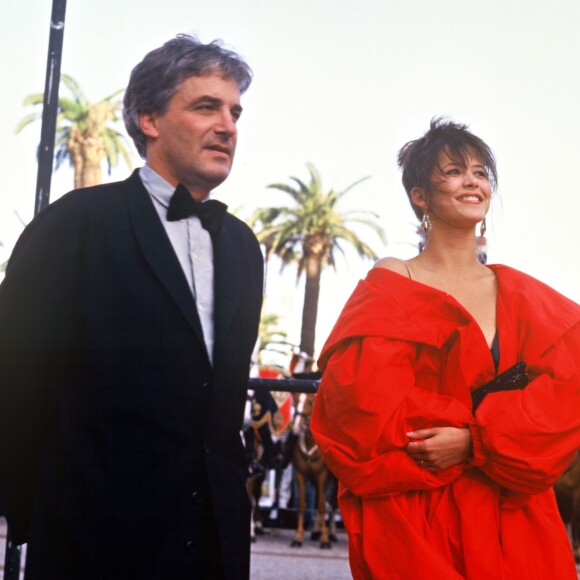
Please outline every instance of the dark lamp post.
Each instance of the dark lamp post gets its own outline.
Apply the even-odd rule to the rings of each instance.
[[[48,205],[50,196],[50,189],[53,165],[59,88],[62,51],[64,32],[66,5],[66,0],[53,0],[51,20],[43,107],[40,146],[38,156],[38,168],[36,192],[34,214],[38,213]]]

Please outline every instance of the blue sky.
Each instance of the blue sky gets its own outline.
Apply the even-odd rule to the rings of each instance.
[[[490,261],[505,263],[534,275],[575,300],[580,302],[580,270],[577,265],[580,189],[575,177],[580,166],[580,39],[580,4],[576,0],[544,1],[491,0],[485,3],[466,0],[227,0],[197,1],[76,0],[68,2],[62,71],[75,77],[92,101],[125,86],[131,69],[145,53],[179,32],[197,33],[205,42],[219,37],[247,58],[255,72],[255,81],[245,96],[237,158],[231,177],[215,192],[217,197],[248,216],[255,207],[287,203],[284,194],[265,188],[269,183],[287,180],[290,175],[307,178],[306,161],[314,162],[328,187],[342,188],[365,175],[372,176],[344,199],[344,209],[369,209],[379,214],[389,242],[384,248],[371,233],[360,232],[379,254],[408,257],[415,252],[415,220],[404,195],[395,161],[398,148],[424,132],[432,116],[444,114],[467,124],[491,145],[498,159],[500,186],[489,229]],[[5,25],[0,40],[0,69],[3,80],[0,152],[0,242],[0,260],[5,258],[21,227],[14,211],[28,221],[32,214],[36,174],[35,149],[40,133],[40,125],[15,136],[14,127],[27,111],[21,106],[25,95],[43,90],[51,6],[50,0],[3,0],[1,12]],[[371,265],[349,253],[336,272],[324,273],[317,342],[322,343],[347,296]],[[268,287],[267,310],[279,313],[291,339],[298,341],[302,291],[294,286],[294,271],[281,276],[274,265]],[[72,173],[62,168],[53,179],[53,199],[72,188]],[[122,165],[109,179],[123,178],[128,172]],[[135,152],[134,165],[141,163]]]

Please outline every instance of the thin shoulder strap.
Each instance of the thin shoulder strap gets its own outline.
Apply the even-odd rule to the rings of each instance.
[[[403,263],[407,271],[409,279],[412,279],[411,273],[407,263],[404,259],[403,262]]]

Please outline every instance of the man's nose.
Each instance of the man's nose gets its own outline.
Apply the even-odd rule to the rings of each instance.
[[[222,110],[220,113],[216,130],[221,133],[225,133],[229,135],[236,135],[237,129],[236,120],[232,114],[229,110]]]

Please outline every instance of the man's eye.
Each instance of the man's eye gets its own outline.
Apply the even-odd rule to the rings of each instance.
[[[201,103],[194,104],[192,107],[193,110],[200,111],[212,111],[216,108],[214,104],[210,102],[199,102]]]

